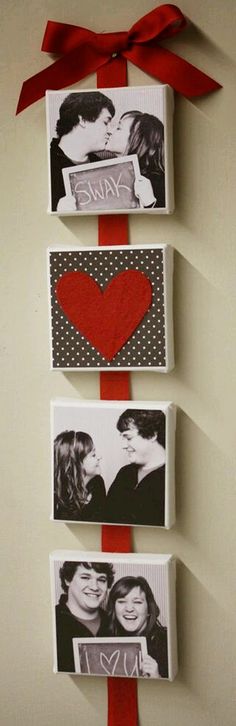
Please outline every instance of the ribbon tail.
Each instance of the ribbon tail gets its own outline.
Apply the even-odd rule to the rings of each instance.
[[[30,78],[23,83],[17,107],[16,114],[18,114],[30,105],[44,96],[46,90],[57,90],[72,85],[88,75],[97,71],[97,69],[107,62],[110,58],[110,54],[106,52],[99,52],[90,45],[85,44],[80,47],[75,49],[46,68]]]
[[[102,552],[109,552],[126,553],[132,551],[132,531],[131,526],[127,526],[107,525],[102,525]],[[129,377],[129,373],[123,372],[119,372],[115,375],[121,376],[125,376]],[[117,391],[115,397],[108,400],[118,400],[118,393]],[[112,374],[110,372],[106,373],[99,373],[104,376],[107,375],[108,377]]]
[[[111,59],[107,64],[102,66],[98,69],[97,76],[97,87],[102,88],[120,87],[127,86],[127,62],[125,58],[121,55],[117,55],[117,57]]]
[[[135,44],[130,50],[126,50],[122,53],[124,57],[149,75],[153,76],[163,83],[166,83],[173,87],[176,91],[189,98],[200,96],[216,90],[222,87],[220,84],[188,62],[171,51],[153,43],[142,46]]]
[[[108,725],[111,726],[134,726],[138,726],[138,713],[137,690],[137,683],[136,679],[129,679],[127,684],[127,678],[110,678],[108,680]]]

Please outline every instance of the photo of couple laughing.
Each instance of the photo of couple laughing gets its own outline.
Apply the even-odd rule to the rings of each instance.
[[[96,675],[98,669],[100,675],[106,675],[108,666],[112,664],[112,674],[117,676],[116,667],[118,658],[125,643],[126,653],[126,664],[128,654],[130,663],[133,649],[135,663],[136,644],[140,643],[139,673],[140,677],[169,678],[168,657],[168,629],[165,624],[168,620],[167,613],[161,612],[157,597],[162,601],[164,610],[168,592],[169,563],[168,556],[162,556],[164,563],[154,563],[145,565],[129,562],[124,563],[100,560],[91,561],[83,558],[93,554],[88,553],[80,559],[59,561],[56,556],[52,564],[52,575],[55,591],[53,607],[53,614],[55,625],[55,670],[71,673],[84,671],[77,667],[77,653],[82,645],[82,653],[86,642],[87,654],[87,667],[89,662],[89,654],[92,645],[93,654],[87,674]],[[105,655],[106,651],[105,645],[109,647],[109,657]],[[124,674],[129,675],[126,665]],[[101,664],[105,671],[100,672]],[[72,553],[64,552],[65,556]]]

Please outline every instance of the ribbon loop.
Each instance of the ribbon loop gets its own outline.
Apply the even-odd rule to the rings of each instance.
[[[155,38],[162,39],[170,37],[180,32],[186,27],[187,22],[183,14],[177,6],[170,4],[165,4],[158,7],[137,21],[132,27],[129,32],[129,38],[136,43],[145,43]]]
[[[65,55],[78,47],[78,46],[91,41],[96,35],[94,32],[88,29],[81,27],[53,21],[48,21],[46,27],[41,49],[42,51],[61,55]]]

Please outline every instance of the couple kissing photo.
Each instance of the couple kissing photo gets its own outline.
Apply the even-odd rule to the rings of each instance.
[[[168,123],[168,135],[166,130],[168,113],[172,118],[173,104],[172,92],[169,87],[156,85],[148,87],[96,90],[98,91],[47,92],[47,118],[50,190],[49,211],[58,214],[120,212],[125,209],[131,211],[157,211],[168,212],[173,211],[172,193],[172,148],[171,123]]]

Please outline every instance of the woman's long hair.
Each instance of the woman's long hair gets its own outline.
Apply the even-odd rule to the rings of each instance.
[[[118,622],[115,611],[115,604],[118,599],[123,598],[135,587],[139,587],[141,591],[145,594],[148,608],[148,620],[143,632],[145,636],[151,635],[153,629],[156,624],[160,625],[158,618],[160,611],[155,599],[152,591],[146,579],[141,576],[137,577],[131,576],[124,576],[115,583],[110,592],[108,601],[107,612],[109,620],[109,634],[117,637],[124,634],[125,632],[120,623]]]
[[[93,440],[86,432],[64,431],[57,436],[54,442],[54,500],[60,510],[60,506],[71,515],[82,510],[87,498],[87,490],[84,482],[83,467],[83,461],[85,457],[93,448]]]
[[[129,137],[126,149],[124,155],[137,154],[139,160],[140,170],[142,175],[147,175],[151,172],[162,173],[165,171],[164,160],[164,128],[163,124],[156,116],[138,111],[131,111],[123,114],[121,118],[130,117],[134,119],[130,129]]]

